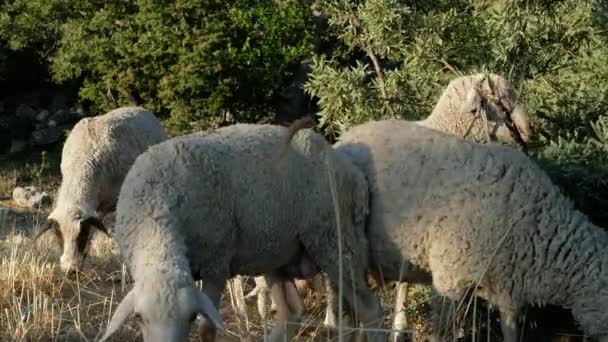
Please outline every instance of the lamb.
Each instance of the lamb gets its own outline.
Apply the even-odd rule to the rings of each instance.
[[[183,341],[191,323],[198,313],[203,314],[202,335],[211,339],[222,325],[216,309],[226,280],[238,274],[251,275],[264,274],[279,308],[278,321],[298,321],[304,309],[291,279],[312,277],[319,269],[326,272],[336,285],[340,281],[339,250],[342,245],[343,274],[345,299],[358,309],[362,324],[373,327],[381,324],[381,306],[365,282],[368,263],[367,245],[364,228],[368,205],[367,184],[362,173],[345,158],[337,154],[322,136],[309,130],[300,130],[290,139],[292,129],[271,125],[236,124],[218,129],[206,135],[196,134],[172,139],[152,147],[138,157],[125,179],[118,201],[116,235],[123,256],[134,279],[134,286],[118,307],[103,339],[109,338],[133,312],[140,323],[145,341]],[[272,332],[271,341],[282,339],[284,325],[279,323]],[[203,278],[204,296],[196,289],[194,281]],[[379,333],[368,333],[369,341],[380,341]],[[332,184],[336,184],[336,204],[332,198]],[[288,341],[293,334],[293,327],[284,332]],[[337,230],[336,219],[340,221],[341,230]]]
[[[63,145],[61,166],[62,180],[55,205],[45,224],[35,236],[35,240],[50,229],[54,232],[63,249],[59,264],[64,272],[71,274],[79,270],[87,254],[93,226],[108,235],[108,233],[97,213],[109,213],[115,208],[121,184],[136,157],[152,145],[168,139],[168,135],[152,112],[140,107],[121,107],[100,116],[82,119],[74,127]]]
[[[496,144],[478,144],[401,120],[386,120],[359,125],[346,132],[335,145],[336,150],[354,162],[366,174],[370,187],[370,215],[367,227],[372,269],[388,280],[398,280],[404,267],[405,281],[426,283],[425,274],[430,275],[434,289],[439,294],[456,300],[472,287],[476,294],[498,308],[505,342],[517,341],[517,319],[520,309],[527,304],[551,304],[570,309],[585,333],[604,342],[608,341],[608,293],[605,289],[608,284],[608,255],[605,251],[608,235],[603,229],[592,224],[584,214],[575,209],[572,203],[536,164],[519,151]]]
[[[498,141],[511,144],[516,142],[524,145],[532,138],[527,113],[523,104],[519,102],[519,98],[511,85],[503,76],[491,73],[487,74],[479,73],[456,78],[450,82],[440,97],[432,113],[425,120],[415,121],[419,125],[463,137],[473,141],[481,142]],[[268,293],[263,277],[257,277],[256,282],[256,288],[245,297],[258,296],[258,310],[261,317],[266,317],[265,304]],[[403,330],[407,325],[404,309],[404,300],[397,299],[393,328],[397,330]],[[324,322],[325,326],[335,326],[337,320],[335,308],[336,302],[334,294],[328,292],[328,299],[333,301],[327,306]],[[398,298],[404,298],[407,291],[407,285],[403,284],[397,284],[398,292]],[[394,338],[399,339],[400,334],[396,334]]]

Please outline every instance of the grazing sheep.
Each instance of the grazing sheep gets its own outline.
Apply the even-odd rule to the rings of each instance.
[[[481,142],[499,141],[505,143],[517,143],[522,144],[525,150],[525,144],[531,139],[531,132],[527,112],[510,84],[503,76],[491,73],[487,74],[480,73],[461,77],[452,80],[440,97],[430,116],[416,123],[426,127],[465,138],[472,141]],[[408,325],[405,312],[408,287],[407,283],[399,282],[396,285],[397,291],[393,329],[398,330],[405,330]],[[335,316],[334,307],[328,306],[326,314],[326,322],[331,315]],[[393,341],[400,341],[404,336],[400,333],[394,333]]]
[[[367,230],[373,270],[388,280],[398,280],[405,267],[405,281],[426,282],[425,273],[430,272],[435,292],[455,300],[461,298],[468,289],[473,288],[478,296],[497,306],[501,316],[504,341],[513,342],[517,340],[517,315],[525,304],[551,304],[571,309],[574,317],[588,335],[608,341],[608,255],[605,251],[608,235],[603,229],[594,225],[567,199],[538,166],[521,152],[495,144],[478,144],[404,121],[386,120],[359,125],[346,132],[335,145],[336,150],[348,157],[366,174],[370,188],[370,213]]]
[[[498,141],[508,143],[524,143],[529,141],[531,134],[527,113],[523,104],[519,103],[518,97],[511,85],[503,76],[491,73],[487,74],[480,73],[457,78],[451,81],[440,97],[432,113],[425,120],[415,121],[419,125],[463,137],[477,142],[490,141]],[[269,292],[262,276],[256,278],[256,287],[246,297],[258,296],[258,310],[261,317],[266,316],[265,302]],[[407,324],[404,313],[404,303],[399,302],[396,308],[396,314],[393,325],[394,329],[402,330]],[[337,319],[334,305],[327,305],[324,322],[326,326],[334,326]],[[398,284],[398,297],[403,297],[408,288],[403,284]],[[328,298],[335,299],[335,295],[328,293]],[[520,134],[515,139],[512,134]]]
[[[525,146],[531,136],[527,113],[523,104],[519,103],[518,96],[508,81],[502,75],[481,73],[457,78],[451,81],[439,99],[432,113],[426,119],[414,122],[419,125],[479,142],[499,141],[505,143],[519,143]],[[406,283],[397,283],[397,295],[393,325],[394,330],[404,330],[407,326],[407,321],[405,313],[405,300],[408,288]],[[328,305],[325,317],[325,324],[330,325],[336,321],[335,300],[333,305]],[[401,333],[395,333],[392,341],[399,341],[404,337]]]
[[[62,182],[59,189],[55,206],[41,230],[37,233],[35,239],[48,230],[53,230],[63,248],[60,264],[63,271],[71,273],[79,270],[86,256],[93,226],[107,234],[106,229],[98,216],[98,212],[107,213],[114,209],[122,182],[136,157],[152,145],[168,139],[168,135],[152,112],[140,107],[122,107],[100,116],[82,119],[74,126],[63,147],[61,165]]]
[[[300,131],[292,137],[296,130],[279,126],[238,124],[216,130],[206,135],[193,135],[175,138],[152,147],[138,157],[128,174],[121,189],[117,211],[116,236],[123,256],[135,281],[133,288],[118,307],[104,338],[115,332],[130,314],[135,313],[146,341],[182,341],[187,334],[189,324],[198,312],[208,316],[203,323],[203,336],[211,338],[222,323],[212,306],[217,307],[226,280],[238,274],[255,275],[263,273],[270,286],[271,295],[278,307],[279,322],[272,333],[271,340],[283,339],[283,320],[298,321],[303,311],[303,306],[291,279],[312,277],[321,268],[336,285],[340,280],[339,251],[342,247],[344,297],[357,309],[362,323],[367,326],[381,325],[381,306],[364,281],[368,266],[367,244],[364,231],[365,218],[368,212],[368,190],[363,174],[345,158],[337,154],[323,137],[309,130]],[[213,304],[204,305],[208,300],[194,287],[196,279],[203,279],[203,291],[209,295]],[[382,337],[377,333],[368,333],[369,341],[379,341]],[[290,326],[285,333],[289,341],[295,329]],[[336,189],[335,202],[332,195],[333,183]],[[342,229],[337,229],[337,218]]]

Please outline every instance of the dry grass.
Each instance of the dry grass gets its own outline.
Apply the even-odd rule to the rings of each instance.
[[[59,254],[52,236],[41,238],[38,244],[33,244],[31,238],[15,231],[0,240],[0,341],[94,341],[102,334],[116,307],[131,286],[124,267],[120,262],[114,241],[102,235],[97,235],[86,263],[86,270],[75,279],[66,279],[56,264]],[[130,323],[121,328],[113,337],[112,341],[131,341],[140,340],[134,325]],[[221,309],[223,316],[227,318],[228,331],[237,331],[231,308],[225,299]],[[262,333],[262,326],[251,325],[251,334]],[[193,329],[192,340],[198,340],[197,329]],[[227,336],[221,340],[239,340],[233,336]]]
[[[115,243],[103,235],[96,236],[84,269],[77,279],[66,279],[60,271],[57,265],[59,251],[52,235],[41,238],[38,244],[33,244],[30,237],[32,231],[43,221],[47,213],[25,214],[10,220],[0,215],[0,341],[93,341],[100,337],[118,304],[131,286],[123,264],[118,255]],[[0,161],[0,202],[6,206],[15,186],[34,184],[53,195],[59,183],[57,153],[49,153],[44,161],[40,156],[14,161]],[[270,329],[258,316],[254,299],[246,304],[247,324],[243,324],[243,313],[238,313],[232,304],[231,293],[228,285],[220,309],[229,333],[220,337],[219,341],[260,341]],[[325,306],[325,299],[322,293],[308,290],[305,294],[306,319],[295,340],[304,341],[337,341],[336,333],[321,328]],[[417,334],[424,334],[428,329],[430,290],[423,286],[410,286],[408,317]],[[491,334],[491,340],[497,340],[496,322],[494,318],[488,333],[488,315],[485,308],[478,308],[476,301],[471,309],[468,304],[461,307],[469,309],[469,327],[474,323],[477,337],[472,340],[483,341]],[[384,326],[390,328],[395,295],[393,287],[383,287],[377,292],[384,310]],[[113,337],[112,341],[136,341],[141,340],[133,322],[128,322]],[[200,340],[197,329],[192,329],[191,341]],[[246,291],[251,290],[253,283],[245,283]]]
[[[30,237],[15,231],[0,239],[0,341],[93,341],[100,337],[118,304],[131,286],[124,268],[119,259],[114,242],[102,235],[97,235],[87,262],[85,271],[75,279],[66,279],[56,265],[59,255],[53,236],[41,238],[39,243],[33,244]],[[236,341],[240,338],[236,335],[250,336],[252,340],[261,340],[264,333],[264,323],[258,319],[254,303],[248,303],[247,310],[249,324],[247,333],[239,332],[235,311],[230,303],[228,289],[222,301],[221,312],[226,321],[229,332],[228,336],[222,336],[221,341]],[[318,322],[322,320],[322,308],[315,299],[318,294],[311,292],[307,297],[309,313],[308,326],[299,333],[297,340],[313,340],[322,337],[319,333]],[[112,341],[132,341],[141,340],[132,321],[120,329],[113,337]],[[192,329],[192,341],[199,340],[198,329]],[[251,285],[247,284],[246,289],[250,289]]]

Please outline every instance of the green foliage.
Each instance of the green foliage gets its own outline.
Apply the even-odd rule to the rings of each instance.
[[[320,125],[327,135],[335,137],[352,125],[370,120],[397,116],[407,119],[419,119],[428,115],[447,84],[456,76],[489,70],[507,76],[518,90],[531,115],[535,138],[531,152],[580,207],[598,222],[607,225],[608,183],[606,125],[608,114],[608,52],[606,45],[608,19],[606,2],[597,0],[526,1],[450,0],[431,2],[384,0],[329,0],[323,2],[331,33],[340,43],[332,55],[320,55],[314,59],[312,75],[306,86],[308,93],[318,97]]]
[[[530,153],[586,212],[600,223],[608,224],[608,216],[605,212],[608,172],[606,168],[606,129],[608,113],[608,4],[602,0],[501,0],[450,0],[426,1],[383,0],[334,0],[314,1],[276,0],[132,0],[86,1],[64,0],[5,0],[0,5],[0,82],[11,82],[18,75],[24,85],[37,80],[27,75],[49,69],[55,82],[80,81],[80,96],[92,105],[92,112],[99,113],[120,105],[139,103],[164,116],[175,133],[189,131],[194,126],[214,125],[228,113],[238,121],[256,121],[276,113],[278,93],[291,81],[292,72],[302,60],[311,54],[313,41],[321,42],[324,47],[312,60],[312,73],[304,89],[318,100],[320,125],[328,137],[333,139],[350,126],[372,119],[391,117],[419,119],[428,115],[448,82],[458,75],[487,71],[503,74],[512,81],[529,110],[535,135]],[[310,2],[327,18],[327,29],[315,38]],[[15,53],[33,53],[46,65],[41,69],[31,68]]]
[[[39,163],[26,163],[24,169],[24,177],[28,179],[34,180],[38,184],[42,184],[44,175],[47,173],[50,166],[47,157],[47,151],[42,151],[40,155],[40,159]]]
[[[42,56],[49,58],[54,79],[59,82],[75,79],[82,80],[81,97],[93,103],[93,112],[101,112],[120,105],[135,103],[143,105],[160,114],[169,113],[171,126],[178,131],[189,130],[191,121],[209,120],[227,111],[241,121],[255,121],[273,111],[272,105],[278,90],[286,84],[290,76],[290,68],[311,52],[310,8],[294,0],[235,0],[229,1],[207,0],[155,1],[146,0],[130,1],[86,2],[67,0],[13,0],[4,4],[0,20],[0,35],[12,49],[36,47]]]
[[[602,223],[605,227],[608,222],[608,213],[606,209],[608,205],[608,199],[605,194],[608,187],[608,116],[603,116],[596,122],[591,124],[592,133],[584,136],[578,133],[566,134],[559,136],[554,140],[549,142],[547,146],[537,152],[536,157],[541,165],[560,186],[565,189],[574,201],[575,205],[590,215],[595,222]]]

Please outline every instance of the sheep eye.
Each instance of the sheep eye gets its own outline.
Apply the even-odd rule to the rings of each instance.
[[[191,316],[189,322],[190,320],[190,323],[194,322],[196,319],[198,315],[195,311]]]
[[[138,323],[142,323],[143,321],[143,319],[140,313],[136,313],[134,314],[134,318]]]

